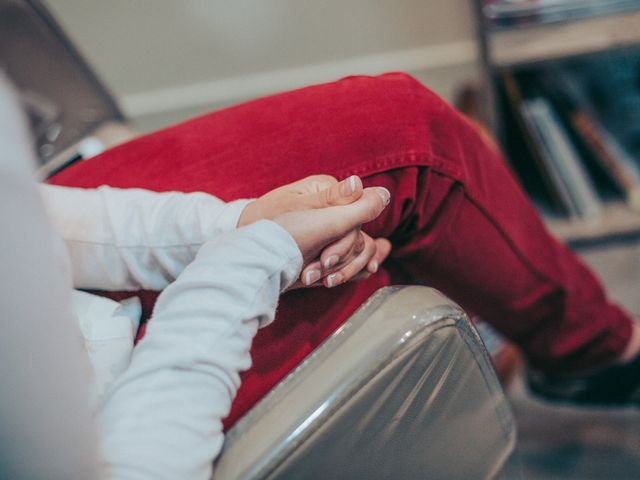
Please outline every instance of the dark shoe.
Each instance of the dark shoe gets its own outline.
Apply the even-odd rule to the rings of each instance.
[[[581,376],[554,376],[543,372],[530,370],[527,374],[528,387],[532,393],[547,400],[560,403],[571,404],[575,406],[610,407],[640,407],[640,354],[634,361],[621,365],[614,365],[594,373]]]

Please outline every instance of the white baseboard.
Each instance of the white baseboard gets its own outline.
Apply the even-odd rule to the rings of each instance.
[[[478,56],[476,44],[469,40],[438,45],[426,46],[377,54],[266,72],[261,72],[235,77],[154,90],[145,92],[125,95],[121,98],[121,105],[128,116],[138,117],[187,109],[203,105],[218,104],[228,104],[277,92],[334,79],[351,74],[375,74],[387,71],[403,71],[415,73],[472,63],[476,61]]]

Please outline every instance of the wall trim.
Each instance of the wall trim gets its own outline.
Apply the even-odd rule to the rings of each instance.
[[[375,74],[387,71],[405,71],[413,73],[472,63],[478,59],[476,43],[471,40],[462,41],[395,51],[271,71],[252,73],[240,76],[123,95],[120,102],[121,106],[129,117],[137,117],[180,110],[213,104],[228,104],[310,84],[328,81],[351,74]]]

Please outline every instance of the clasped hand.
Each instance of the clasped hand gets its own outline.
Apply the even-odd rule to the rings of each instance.
[[[333,177],[326,175],[314,175],[271,191],[247,205],[242,213],[238,222],[239,227],[264,219],[273,220],[287,230],[298,244],[304,260],[304,265],[299,279],[292,288],[324,285],[330,288],[353,279],[366,278],[377,271],[378,267],[390,253],[391,243],[383,238],[373,239],[361,230],[361,225],[375,219],[389,203],[390,192],[382,187],[363,188],[361,179],[354,175],[339,182]]]

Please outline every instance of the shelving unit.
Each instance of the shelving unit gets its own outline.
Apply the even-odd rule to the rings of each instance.
[[[640,239],[640,214],[630,210],[624,202],[610,202],[604,205],[605,211],[602,217],[594,221],[572,220],[566,220],[547,218],[546,223],[550,230],[558,237],[571,247],[578,249],[589,246],[601,244],[612,241]]]
[[[477,14],[478,31],[481,48],[485,88],[486,110],[491,126],[503,145],[507,144],[504,114],[507,109],[504,98],[499,93],[499,82],[504,71],[518,71],[555,61],[604,52],[611,52],[640,46],[640,1],[635,9],[594,17],[584,17],[547,24],[533,23],[511,27],[495,27],[483,14],[482,0],[474,0]],[[633,211],[622,201],[605,203],[603,216],[593,220],[566,219],[555,217],[545,217],[548,226],[558,237],[574,248],[603,244],[622,239],[640,239],[640,212]]]
[[[492,68],[507,67],[523,64],[617,49],[640,44],[640,11],[598,17],[587,18],[561,23],[542,25],[533,25],[516,29],[493,30],[485,29],[487,37],[487,57]]]

